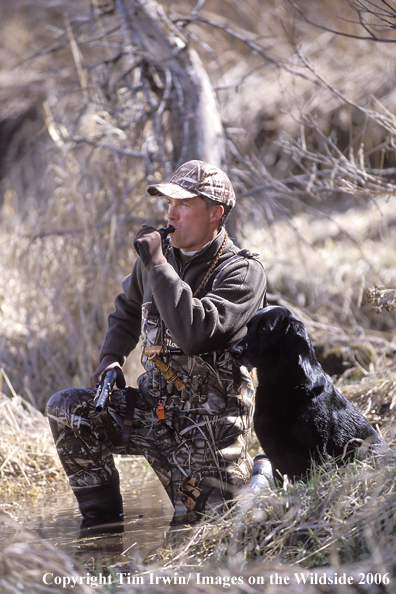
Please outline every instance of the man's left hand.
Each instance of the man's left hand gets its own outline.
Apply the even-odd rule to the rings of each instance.
[[[134,246],[140,257],[144,266],[149,271],[155,266],[166,263],[166,260],[163,254],[162,243],[162,238],[158,230],[151,226],[143,225],[134,238]]]

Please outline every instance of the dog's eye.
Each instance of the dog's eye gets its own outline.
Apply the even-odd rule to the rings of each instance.
[[[264,326],[262,327],[260,327],[259,332],[259,334],[264,334],[268,333],[268,328]]]

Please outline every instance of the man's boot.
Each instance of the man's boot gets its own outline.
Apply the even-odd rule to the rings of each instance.
[[[123,519],[123,506],[122,497],[120,491],[119,478],[100,486],[82,488],[74,491],[83,520],[82,519],[81,529],[97,526],[114,524],[114,532],[120,532],[123,527],[120,523]]]

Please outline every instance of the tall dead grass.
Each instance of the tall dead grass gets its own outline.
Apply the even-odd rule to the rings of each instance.
[[[89,377],[96,365],[100,345],[105,332],[107,316],[112,309],[114,298],[119,290],[122,278],[130,272],[135,258],[131,244],[131,233],[137,221],[146,220],[141,213],[131,214],[134,202],[114,189],[119,182],[112,157],[97,153],[94,157],[86,153],[76,161],[71,154],[67,156],[62,166],[53,164],[48,167],[56,170],[54,193],[44,205],[35,201],[28,210],[25,206],[23,219],[14,218],[13,233],[2,238],[3,261],[8,263],[3,272],[3,320],[0,339],[3,363],[16,388],[40,408],[55,390],[70,385],[87,385]],[[90,160],[90,176],[85,173],[86,160]]]
[[[365,463],[356,462],[341,469],[333,468],[329,462],[327,467],[314,469],[308,483],[291,484],[285,480],[283,488],[269,489],[254,496],[246,495],[241,497],[240,504],[226,512],[209,518],[193,531],[188,532],[181,543],[178,536],[169,539],[149,557],[151,561],[160,561],[166,567],[173,567],[182,562],[188,565],[205,566],[208,560],[215,566],[222,565],[245,567],[254,562],[270,562],[307,568],[351,566],[359,561],[379,563],[379,559],[388,563],[396,532],[394,516],[396,507],[395,486],[395,469],[393,465],[376,469]],[[378,556],[375,562],[370,558]]]
[[[32,405],[16,394],[4,370],[0,369],[0,480],[1,484],[0,499],[0,509],[13,515],[21,500],[30,502],[46,493],[64,489],[66,485],[65,476],[54,447],[47,419]],[[6,396],[3,391],[5,384],[11,392],[11,397]]]

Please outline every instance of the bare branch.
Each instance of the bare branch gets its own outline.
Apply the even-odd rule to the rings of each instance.
[[[380,0],[376,3],[365,0],[346,0],[346,4],[356,12],[357,20],[354,24],[360,25],[369,35],[357,34],[347,32],[337,29],[312,21],[307,15],[296,3],[291,0],[284,0],[284,4],[287,10],[297,19],[320,30],[328,32],[340,36],[355,39],[385,43],[396,43],[396,38],[382,37],[378,34],[387,31],[396,29],[396,10],[391,7],[384,0]],[[366,20],[367,13],[377,21],[377,25]],[[389,10],[384,9],[381,5],[388,8]],[[345,16],[341,18],[346,22]]]
[[[175,19],[175,23],[183,27],[193,23],[198,24],[200,23],[208,27],[221,30],[228,34],[231,37],[243,43],[251,50],[256,53],[264,59],[267,65],[270,64],[275,67],[286,71],[294,75],[298,75],[305,79],[315,83],[315,79],[302,72],[297,71],[286,63],[279,59],[275,58],[269,54],[264,47],[259,44],[259,41],[263,38],[256,36],[252,37],[251,32],[240,30],[240,32],[233,29],[227,24],[223,24],[215,20],[198,16],[190,16],[188,17]]]

